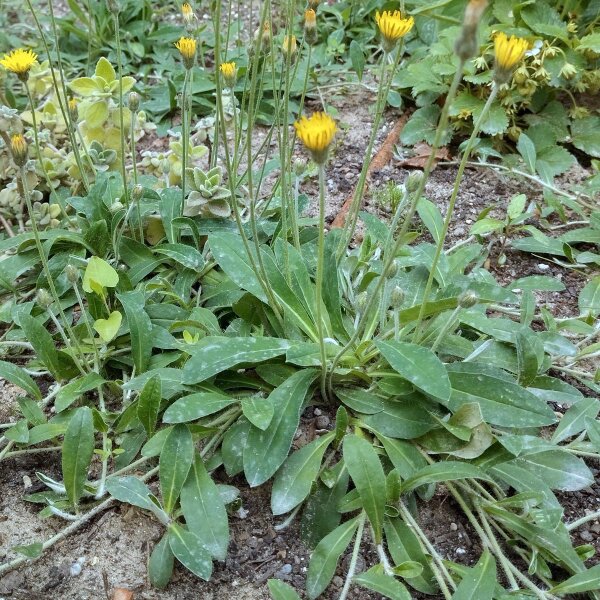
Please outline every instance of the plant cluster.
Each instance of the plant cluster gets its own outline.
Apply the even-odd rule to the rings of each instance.
[[[307,574],[306,596],[317,599],[326,591],[343,553],[350,548],[350,562],[339,598],[345,600],[356,585],[394,599],[410,599],[412,590],[453,600],[554,599],[580,593],[600,599],[600,568],[586,564],[595,552],[593,545],[573,546],[570,532],[599,516],[598,512],[567,523],[557,493],[581,490],[595,481],[586,461],[600,458],[600,369],[592,366],[600,353],[600,277],[592,274],[579,296],[577,316],[557,318],[539,302],[536,292],[565,289],[558,279],[533,274],[501,286],[484,263],[496,243],[504,250],[515,231],[530,233],[512,246],[556,256],[558,263],[585,269],[597,263],[600,220],[589,191],[562,193],[539,166],[550,161],[530,131],[520,134],[517,149],[529,169],[522,175],[559,197],[555,207],[567,220],[576,214],[585,227],[550,238],[529,223],[537,208],[522,194],[512,199],[502,219],[482,213],[465,241],[445,247],[464,172],[473,153],[485,153],[479,136],[507,107],[525,103],[519,72],[532,67],[531,43],[519,20],[551,19],[555,38],[574,45],[575,29],[563,38],[544,4],[528,5],[507,21],[480,0],[471,0],[458,21],[456,3],[412,9],[413,16],[377,2],[297,5],[293,0],[276,11],[270,0],[260,3],[248,47],[236,42],[230,3],[212,3],[208,30],[199,26],[194,6],[184,3],[177,38],[180,127],[167,151],[135,150],[148,128],[134,78],[124,73],[133,47],[120,40],[123,23],[151,3],[89,2],[87,26],[103,36],[94,8],[110,22],[116,60],[98,59],[92,76],[67,79],[60,56],[15,50],[0,61],[27,105],[25,113],[5,106],[0,113],[1,177],[15,180],[0,195],[0,213],[6,234],[0,241],[1,376],[22,389],[16,422],[0,424],[0,463],[35,454],[60,456],[60,475],[37,474],[47,489],[25,497],[40,506],[40,514],[70,523],[53,538],[13,549],[22,555],[0,564],[0,575],[24,565],[119,500],[148,512],[164,527],[148,563],[149,581],[158,588],[168,586],[176,561],[203,580],[210,579],[214,561],[226,559],[230,517],[241,506],[239,492],[227,479],[241,473],[251,488],[272,481],[271,510],[286,526],[298,519],[303,539],[313,550]],[[344,227],[325,232],[326,177],[340,127],[330,104],[305,117],[305,103],[323,60],[344,55],[347,34],[352,64],[367,68],[360,40],[378,39],[376,101],[363,164]],[[385,107],[400,81],[414,92],[420,106],[406,128],[424,132],[432,150],[423,168],[389,191],[394,200],[391,223],[361,212],[369,166]],[[419,518],[419,507],[441,489],[457,504],[483,548],[477,564],[468,566],[441,557]],[[423,195],[439,149],[448,139],[448,128],[471,115],[476,118],[464,143],[446,215]],[[316,405],[335,414],[335,424],[300,447],[293,446],[303,409]],[[196,123],[195,96],[209,69],[214,86],[210,116]],[[433,36],[421,23],[434,17],[457,26],[443,28],[419,51],[415,37]],[[275,579],[268,584],[275,600],[297,599],[299,593]],[[357,557],[363,544],[374,548],[377,562],[358,574]],[[308,198],[299,187],[312,173],[317,175],[318,195]],[[311,159],[311,167],[295,162],[296,141]],[[59,46],[56,28],[49,40],[40,26],[44,49]],[[341,14],[340,34],[325,35],[333,18]],[[317,219],[306,218],[307,202],[315,204]],[[361,240],[355,236],[359,219],[365,227]],[[211,52],[203,54],[204,37],[211,39]],[[270,125],[257,135],[266,114]]]

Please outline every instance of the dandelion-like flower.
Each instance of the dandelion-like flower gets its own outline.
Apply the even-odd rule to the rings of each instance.
[[[495,78],[500,83],[506,82],[510,77],[512,70],[523,58],[529,46],[527,40],[513,36],[509,38],[504,32],[498,32],[494,38],[495,62]]]
[[[195,39],[185,37],[181,37],[175,44],[175,46],[179,51],[183,59],[184,65],[187,70],[193,68],[195,60],[197,43]]]
[[[236,82],[237,76],[237,67],[235,62],[225,62],[220,65],[220,71],[224,81],[229,88],[233,88]]]
[[[316,43],[317,39],[316,13],[313,8],[309,8],[305,10],[304,17],[304,31],[306,42],[312,45]]]
[[[194,12],[192,7],[191,4],[190,4],[186,2],[182,4],[181,10],[183,18],[186,23],[191,22],[194,18]]]
[[[327,154],[334,137],[337,130],[336,124],[333,118],[323,112],[315,112],[310,118],[302,117],[293,124],[298,136],[310,153],[314,161],[318,164],[324,164],[327,158]]]
[[[30,49],[26,50],[21,48],[20,49],[16,49],[7,54],[5,54],[3,59],[0,59],[0,64],[6,69],[16,74],[22,81],[26,81],[30,69],[37,61],[37,55]]]
[[[376,12],[375,20],[382,36],[384,50],[388,52],[392,51],[399,39],[406,35],[414,27],[414,21],[413,17],[403,18],[400,10],[390,11]]]
[[[288,36],[286,35],[283,40],[282,47],[282,52],[286,57],[288,53],[293,56],[297,50],[297,45],[296,36],[292,35]]]
[[[15,163],[18,167],[22,167],[26,164],[28,156],[28,145],[26,140],[22,134],[13,134],[10,139],[10,148],[11,154]]]

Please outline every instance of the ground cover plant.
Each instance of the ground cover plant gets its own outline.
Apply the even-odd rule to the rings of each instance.
[[[600,36],[594,2],[400,2],[216,2],[200,5],[117,0],[57,3],[26,0],[24,14],[4,14],[0,107],[0,252],[0,376],[21,390],[15,409],[0,424],[0,461],[3,471],[22,460],[34,460],[40,487],[22,498],[39,509],[39,518],[65,524],[54,536],[12,546],[0,569],[0,577],[26,567],[118,503],[132,505],[160,523],[162,535],[150,549],[146,574],[152,587],[168,590],[176,567],[197,575],[198,594],[228,553],[231,522],[242,508],[242,489],[268,485],[278,532],[297,526],[311,554],[303,589],[276,578],[267,583],[274,600],[378,594],[388,598],[496,599],[600,597],[597,543],[575,544],[574,532],[600,517],[598,509],[567,520],[564,498],[594,485],[600,454],[600,274],[599,145],[600,117],[593,98],[599,87]],[[342,86],[368,89],[372,111],[362,162],[349,201],[331,226],[326,220],[331,173],[340,140],[354,126],[339,119],[334,90]],[[467,171],[476,167],[489,177],[504,173],[524,189],[500,207],[490,198],[459,241],[449,242]],[[469,563],[443,556],[421,517],[422,507],[440,501],[440,494],[456,505],[480,549]],[[389,153],[396,161],[417,160],[409,175],[378,190],[377,202],[387,216],[364,210],[386,111],[403,115],[404,124]],[[549,264],[579,278],[577,304],[567,316],[551,311],[540,294],[565,290],[563,282],[544,273]],[[498,274],[514,251],[538,257],[545,269],[499,280]],[[444,212],[427,194],[435,169],[455,169]],[[331,421],[296,444],[303,412],[316,408],[331,415]],[[574,185],[561,176],[577,165],[587,174]],[[329,586],[346,554],[341,586]],[[360,553],[370,553],[370,564],[360,566]]]

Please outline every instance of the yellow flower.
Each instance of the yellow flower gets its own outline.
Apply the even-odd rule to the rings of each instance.
[[[302,117],[294,125],[298,136],[305,146],[310,152],[314,161],[319,164],[323,164],[327,157],[327,153],[337,130],[336,124],[332,117],[323,112],[315,112],[310,118]]]
[[[381,13],[377,10],[375,19],[383,39],[384,50],[388,52],[392,50],[399,39],[406,35],[410,31],[414,25],[414,19],[411,17],[407,18],[403,18],[399,10],[392,11],[384,11]]]
[[[186,23],[190,22],[194,19],[195,15],[192,6],[188,3],[187,2],[182,5],[181,9],[183,18]]]
[[[316,19],[316,13],[314,9],[310,8],[305,10],[304,17],[304,29],[305,39],[307,43],[312,45],[316,43],[318,38],[317,32]]]
[[[494,38],[495,62],[496,79],[501,82],[507,81],[514,66],[518,64],[523,58],[529,46],[528,42],[524,39],[511,36],[509,39],[504,32],[498,32]]]
[[[178,49],[183,59],[184,64],[187,69],[191,69],[194,65],[197,44],[195,39],[185,37],[181,37],[178,42],[175,43],[176,48]]]
[[[10,143],[10,148],[11,154],[16,165],[20,167],[24,166],[26,164],[28,155],[28,146],[27,142],[22,134],[15,134],[11,136]]]
[[[16,74],[20,79],[25,80],[30,69],[37,61],[37,55],[32,50],[16,49],[9,53],[4,55],[4,58],[0,60],[1,65],[8,70]]]
[[[282,53],[285,55],[289,54],[293,56],[297,49],[297,44],[296,37],[293,35],[289,36],[285,36],[283,40],[282,47]]]
[[[237,77],[237,68],[235,62],[225,62],[220,65],[220,70],[223,78],[227,86],[231,88],[235,85]]]

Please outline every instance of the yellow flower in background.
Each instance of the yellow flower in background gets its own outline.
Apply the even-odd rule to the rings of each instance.
[[[293,35],[289,36],[286,35],[283,40],[282,47],[282,52],[285,56],[289,53],[292,57],[297,50],[297,45],[296,36]]]
[[[3,59],[0,60],[0,64],[6,69],[16,74],[20,79],[25,80],[27,79],[27,75],[32,66],[37,62],[37,55],[32,50],[16,49],[7,54],[5,54]]]
[[[302,117],[293,124],[298,136],[306,148],[309,150],[314,161],[319,164],[323,164],[327,157],[327,153],[337,130],[336,124],[333,118],[323,112],[315,112],[310,118]]]
[[[414,27],[414,21],[413,17],[403,18],[400,10],[390,11],[376,12],[375,20],[382,36],[384,49],[386,52],[390,52],[395,46],[399,39],[406,35]]]
[[[197,44],[195,39],[185,37],[181,37],[175,44],[181,55],[186,69],[191,69],[194,65]]]
[[[11,154],[16,165],[20,167],[24,166],[26,164],[28,156],[28,145],[26,140],[22,134],[13,134],[10,139],[10,148]]]
[[[305,39],[308,44],[312,45],[316,43],[318,39],[316,19],[316,13],[313,8],[309,8],[305,10],[304,17],[304,29]]]
[[[192,6],[188,3],[184,3],[181,8],[182,14],[183,17],[186,22],[188,22],[192,21],[195,15]]]
[[[223,78],[227,86],[231,88],[235,85],[237,77],[237,67],[235,62],[225,62],[220,65],[220,70]]]
[[[513,36],[509,38],[504,32],[498,32],[494,38],[495,64],[495,71],[496,79],[500,82],[506,82],[510,76],[512,70],[523,58],[529,47],[527,40]]]

